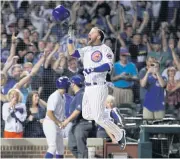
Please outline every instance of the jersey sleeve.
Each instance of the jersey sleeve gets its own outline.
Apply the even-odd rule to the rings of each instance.
[[[47,106],[47,110],[55,111],[54,110],[56,109],[57,101],[58,100],[56,96],[52,95],[48,98]]]
[[[84,48],[80,48],[75,51],[78,51],[80,57],[78,57],[82,59],[84,56],[84,54],[87,48],[85,46]]]
[[[103,52],[104,50],[103,63],[108,63],[110,65],[111,71],[113,67],[114,57],[114,55],[112,51],[109,47],[108,47],[104,48]]]

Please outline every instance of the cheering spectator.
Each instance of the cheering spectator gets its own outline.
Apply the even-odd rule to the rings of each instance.
[[[39,98],[39,95],[37,91],[33,91],[28,94],[28,95],[26,103],[27,111],[27,118],[25,124],[25,130],[24,137],[45,137],[44,134],[42,127],[43,120],[45,116],[46,111],[45,110],[46,104],[47,106],[46,102],[45,102]]]
[[[176,73],[176,69],[173,67],[169,67],[167,71],[168,77],[167,87],[166,88],[167,92],[166,97],[166,101],[168,105],[168,109],[169,111],[173,111],[173,112],[180,109],[179,104],[180,106],[180,76],[177,81],[175,78]]]
[[[141,86],[146,88],[147,90],[146,94],[145,95],[144,102],[143,107],[144,105],[143,112],[143,118],[146,119],[161,119],[164,117],[165,113],[165,103],[164,88],[166,85],[166,79],[161,76],[159,70],[159,63],[155,62],[157,63],[153,63],[146,73],[144,77],[141,81]]]
[[[152,42],[152,48],[149,48],[149,51],[148,56],[150,56],[155,58],[159,61],[160,65],[160,73],[164,72],[163,71],[167,66],[171,61],[172,63],[172,57],[171,57],[169,52],[168,51],[166,36],[166,34],[165,30],[167,27],[166,25],[162,24],[161,30],[162,40],[161,42],[161,39],[157,36],[153,37]],[[162,41],[162,46],[161,44]]]
[[[123,103],[133,103],[133,93],[132,89],[134,82],[132,82],[138,80],[137,74],[137,69],[135,65],[131,62],[128,62],[128,58],[130,55],[130,54],[126,48],[121,48],[120,51],[120,61],[116,62],[114,65],[114,69],[113,74],[111,80],[112,80],[115,87],[114,86],[113,93],[114,98],[115,96],[116,106],[118,106]]]
[[[170,46],[170,50],[171,48],[172,55],[174,62],[180,72],[180,61],[176,53],[175,52],[174,48],[171,44]],[[180,44],[180,39],[179,42]]]
[[[106,114],[105,112],[106,118],[107,118],[111,120],[116,124],[122,127],[124,126],[123,123],[123,118],[120,114],[119,110],[118,110],[116,106],[115,108],[115,98],[113,96],[109,95],[108,95],[106,99],[105,106],[106,106],[105,110]],[[112,136],[113,135],[105,131],[105,129],[99,126],[98,125],[97,133],[97,137],[102,138],[108,138],[110,136],[111,139],[113,143],[116,143],[116,141],[114,137]]]
[[[156,59],[152,57],[148,57],[146,60],[146,67],[142,68],[139,73],[140,83],[140,99],[141,109],[143,107],[144,101],[145,96],[147,91],[146,87],[142,87],[141,84],[142,81],[147,72],[153,63],[157,62],[157,60]]]
[[[147,53],[147,48],[146,46],[142,44],[142,37],[141,37],[142,35],[138,33],[134,34],[133,37],[132,43],[129,47],[129,51],[131,55],[131,59],[132,61],[136,66],[138,70],[138,71],[142,69],[144,66],[145,68]]]
[[[12,66],[11,71],[12,76],[8,76],[7,82],[5,86],[4,87],[4,93],[7,94],[10,89],[14,87],[14,86],[20,79],[22,71],[22,66],[19,64],[14,64],[16,65]]]
[[[172,63],[174,64],[171,65],[163,71],[162,76],[166,77],[167,81],[169,76],[168,75],[168,71],[169,67],[174,67],[176,69],[175,78],[174,76],[175,80],[179,80],[180,78],[180,71],[178,71],[176,65],[174,61]]]
[[[3,120],[5,121],[4,138],[22,138],[23,136],[23,123],[25,120],[27,115],[26,108],[25,104],[21,103],[22,97],[21,93],[19,90],[15,89],[10,89],[8,93],[8,103],[4,103],[3,106]]]

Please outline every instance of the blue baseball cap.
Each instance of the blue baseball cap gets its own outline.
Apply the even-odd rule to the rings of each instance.
[[[83,76],[79,75],[76,75],[72,77],[70,81],[72,81],[70,82],[76,84],[76,85],[81,87],[82,85],[83,87],[84,82],[84,80]]]
[[[120,50],[120,55],[125,55],[130,56],[130,54],[127,48],[125,48],[121,47]]]
[[[63,77],[59,77],[56,81],[56,87],[59,89],[68,89],[70,85],[70,82],[68,77],[66,76],[61,76]]]
[[[58,6],[54,9],[53,10],[52,15],[55,21],[62,21],[66,19],[70,16],[70,13],[64,6],[60,5]]]

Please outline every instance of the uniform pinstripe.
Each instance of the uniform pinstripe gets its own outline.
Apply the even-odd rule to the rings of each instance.
[[[111,121],[107,118],[105,117],[104,112],[105,107],[104,106],[106,97],[107,99],[108,91],[108,87],[104,84],[106,81],[106,76],[108,72],[103,72],[99,73],[95,72],[93,72],[89,74],[85,74],[85,82],[88,83],[92,83],[96,81],[97,85],[86,86],[84,95],[83,100],[82,114],[85,119],[90,120],[95,120],[97,124],[104,128],[112,134],[114,135],[117,141],[121,140],[122,136],[122,132],[123,130],[121,129]],[[112,68],[113,64],[113,55],[112,51],[109,47],[104,44],[100,44],[102,45],[94,46],[88,46],[84,48],[78,50],[79,52],[84,65],[84,69],[93,68],[100,66],[106,63],[108,63]]]

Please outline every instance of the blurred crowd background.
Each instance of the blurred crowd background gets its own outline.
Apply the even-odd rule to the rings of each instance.
[[[180,55],[180,1],[79,1],[31,1],[14,0],[16,1],[1,1],[1,41],[0,45],[1,49],[1,108],[7,104],[12,104],[14,96],[18,96],[18,103],[25,103],[27,115],[23,117],[24,137],[44,137],[41,125],[46,112],[46,103],[49,95],[56,90],[55,84],[55,80],[62,75],[68,76],[69,78],[76,74],[82,74],[83,66],[80,60],[68,56],[67,45],[69,25],[73,25],[75,29],[74,34],[77,49],[86,46],[88,34],[92,27],[96,26],[103,30],[105,34],[105,38],[104,43],[112,49],[115,56],[113,75],[108,74],[107,79],[109,86],[109,93],[115,97],[115,105],[119,108],[126,107],[136,112],[128,115],[132,117],[141,114],[143,119],[161,119],[170,113],[172,118],[180,119],[180,63],[179,59]],[[52,9],[61,4],[63,5],[71,12],[71,16],[63,22],[55,23],[52,17]],[[3,132],[7,117],[4,109],[1,113],[1,132]],[[68,117],[68,104],[73,95],[70,89],[66,95],[66,117]],[[147,74],[147,78],[148,82],[143,83],[144,77],[150,68],[152,75]],[[115,80],[116,75],[124,73],[122,79]],[[155,78],[161,76],[161,79]],[[155,69],[154,73],[152,67]]]

